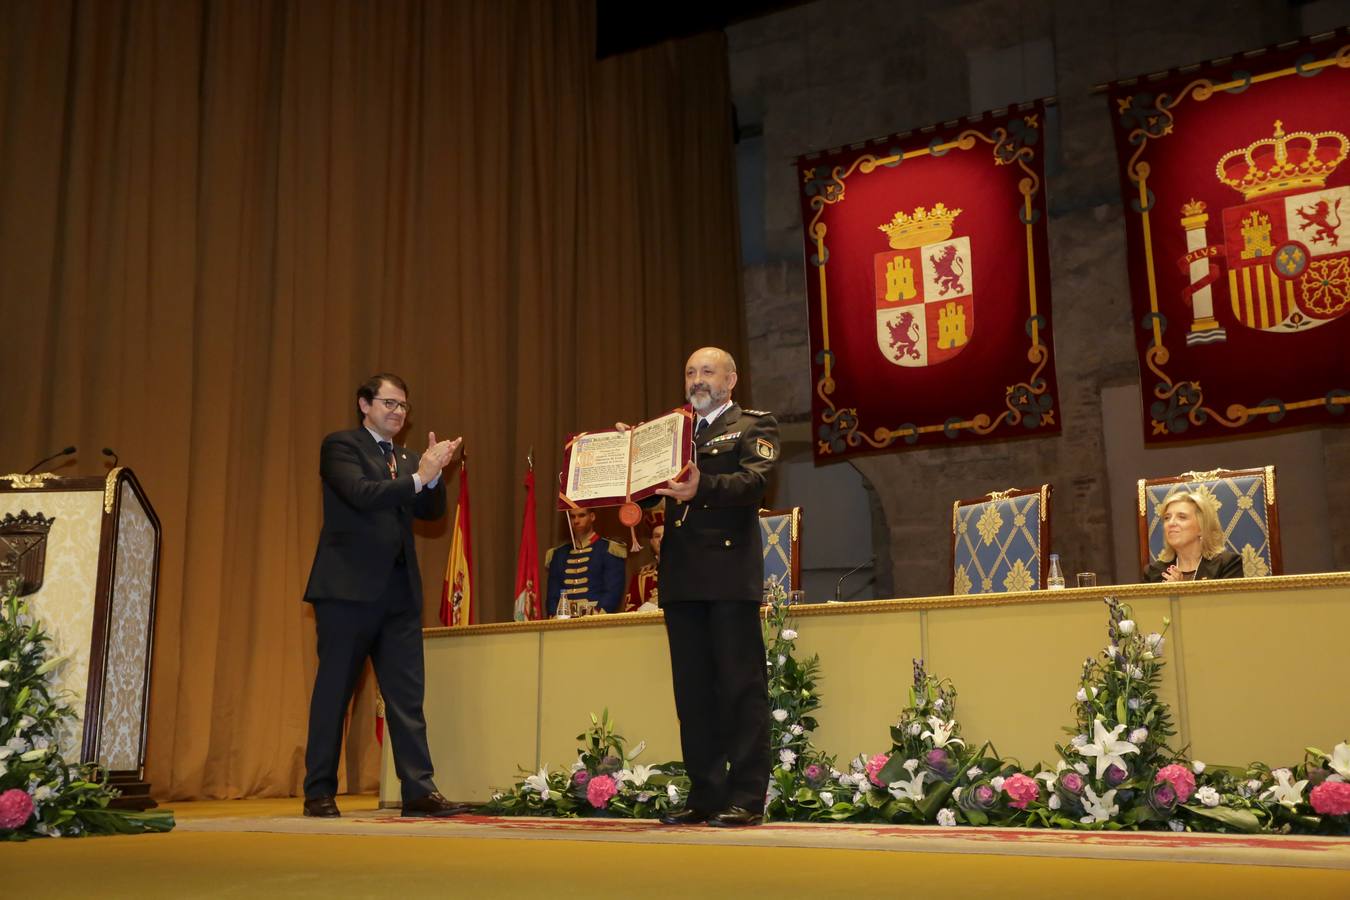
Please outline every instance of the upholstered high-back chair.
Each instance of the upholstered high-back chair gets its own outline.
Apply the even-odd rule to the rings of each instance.
[[[1180,486],[1211,495],[1218,512],[1219,523],[1225,538],[1225,548],[1239,554],[1243,560],[1244,578],[1282,574],[1274,466],[1265,467],[1237,470],[1218,469],[1206,472],[1189,472],[1165,478],[1143,479],[1138,480],[1138,516],[1141,571],[1164,547],[1164,535],[1161,523],[1161,505],[1168,493]]]
[[[953,559],[951,590],[953,594],[998,593],[1045,588],[1048,562],[1050,533],[1049,522],[1051,485],[1044,484],[1034,488],[994,491],[982,498],[956,501],[953,505],[952,519]]]
[[[800,506],[784,510],[759,510],[764,563],[764,588],[769,590],[776,585],[787,591],[801,589],[800,530]]]

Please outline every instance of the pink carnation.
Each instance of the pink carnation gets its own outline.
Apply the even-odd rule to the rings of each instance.
[[[1326,781],[1313,788],[1310,794],[1310,801],[1313,808],[1317,813],[1325,815],[1345,815],[1350,814],[1350,783]]]
[[[1155,779],[1155,783],[1168,782],[1176,793],[1178,803],[1185,803],[1195,791],[1196,786],[1193,774],[1188,767],[1177,764],[1171,764],[1159,770]]]
[[[593,807],[600,809],[606,808],[610,800],[617,792],[617,787],[613,778],[608,775],[599,775],[590,779],[586,788],[587,799]]]
[[[1003,789],[1009,798],[1009,805],[1014,808],[1025,810],[1029,803],[1038,799],[1040,791],[1036,780],[1021,773],[1017,773],[1006,778],[1003,784]]]
[[[866,765],[866,771],[870,782],[877,787],[886,787],[885,783],[879,778],[879,774],[889,760],[887,754],[877,754],[870,759]]]
[[[29,795],[22,789],[15,788],[0,794],[0,829],[16,829],[25,824],[32,815],[34,808],[33,803]]]

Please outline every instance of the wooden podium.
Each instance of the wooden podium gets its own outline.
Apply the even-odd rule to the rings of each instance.
[[[65,760],[99,764],[123,795],[113,805],[137,810],[154,807],[144,775],[151,662],[160,543],[160,523],[132,470],[119,467],[102,477],[62,477],[48,474],[0,476],[0,583],[16,580],[32,611],[53,638],[55,653],[69,657],[58,670],[57,688],[71,692],[68,702],[81,716],[80,725],[60,740]]]

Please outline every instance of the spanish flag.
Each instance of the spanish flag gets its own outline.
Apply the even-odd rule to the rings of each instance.
[[[461,460],[459,496],[454,524],[452,544],[443,584],[440,612],[440,619],[443,625],[456,626],[473,624],[475,620],[472,590],[469,492],[466,463]]]
[[[539,585],[539,574],[535,506],[535,481],[532,463],[526,473],[524,485],[526,494],[522,529],[518,552],[515,592],[514,619],[518,621],[534,620],[543,618]]]

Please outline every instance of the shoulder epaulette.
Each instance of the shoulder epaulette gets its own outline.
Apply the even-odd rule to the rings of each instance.
[[[545,560],[544,560],[546,568],[551,565],[551,561],[553,557],[556,548],[549,548],[546,552]]]
[[[741,413],[760,417],[772,415],[772,413],[768,411],[748,409],[742,408]]]
[[[618,542],[610,540],[607,541],[610,554],[621,559],[626,559],[627,555],[627,550],[625,546]]]

